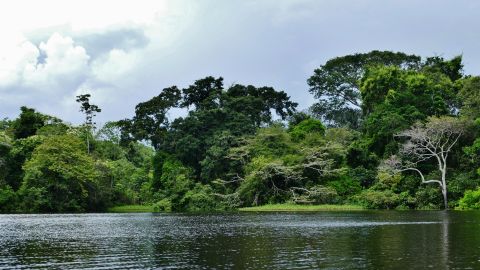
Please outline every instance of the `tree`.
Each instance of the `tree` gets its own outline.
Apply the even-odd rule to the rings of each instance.
[[[35,111],[35,109],[22,106],[21,111],[19,118],[14,121],[12,125],[13,129],[14,129],[13,134],[15,139],[27,138],[28,137],[36,134],[36,131],[45,125],[46,120],[46,116],[39,113]]]
[[[167,114],[170,109],[178,106],[181,99],[181,91],[175,86],[164,88],[160,94],[145,102],[139,103],[135,108],[135,116],[131,119],[127,119],[117,122],[119,127],[122,129],[122,141],[125,142],[133,140],[146,140],[150,142],[155,149],[159,149],[163,145],[169,125]]]
[[[89,201],[96,201],[97,189],[97,180],[99,176],[92,158],[80,149],[83,148],[81,140],[71,135],[64,135],[62,136],[54,136],[46,138],[44,142],[35,148],[31,157],[23,166],[25,173],[20,192],[23,195],[25,211],[42,212],[81,212],[87,210],[89,205]]]
[[[476,76],[474,77],[469,77],[461,80],[461,88],[458,94],[458,98],[459,98],[462,105],[460,111],[461,115],[473,120],[480,117],[480,76]]]
[[[400,151],[401,155],[408,160],[404,162],[394,155],[384,162],[387,167],[392,169],[397,172],[404,171],[414,171],[420,175],[421,179],[421,183],[436,183],[440,186],[444,201],[444,208],[448,209],[447,192],[447,183],[446,179],[447,169],[447,162],[449,154],[463,133],[465,124],[456,118],[443,116],[445,117],[430,117],[425,124],[417,123],[410,128],[401,132],[395,136],[408,139],[403,145]],[[440,179],[426,179],[422,171],[417,168],[417,164],[433,158],[436,162],[440,175]]]
[[[301,140],[305,139],[306,135],[313,132],[318,133],[324,135],[326,130],[325,126],[320,122],[322,121],[315,119],[311,118],[302,121],[296,125],[292,127],[291,128],[290,133],[292,137],[293,140]]]
[[[394,134],[406,129],[418,121],[423,121],[429,116],[438,116],[451,114],[455,113],[455,108],[451,106],[456,98],[454,83],[445,75],[440,73],[428,73],[412,70],[403,70],[397,67],[369,67],[360,82],[360,89],[363,101],[362,106],[364,117],[363,127],[364,137],[368,144],[368,150],[375,153],[380,157],[390,155],[396,152],[399,144],[394,139]]]
[[[6,184],[10,186],[15,192],[19,189],[22,183],[24,175],[24,171],[23,166],[26,161],[30,158],[34,149],[44,141],[44,137],[42,136],[35,135],[29,137],[12,141],[10,150],[6,158]]]
[[[1,188],[6,184],[5,181],[6,176],[8,171],[7,162],[8,155],[10,151],[11,147],[11,139],[2,131],[0,131],[0,188]]]
[[[80,111],[85,114],[85,124],[84,122],[87,132],[86,137],[87,149],[87,153],[90,153],[90,137],[91,133],[95,128],[95,122],[93,122],[93,117],[95,117],[97,112],[98,113],[102,111],[101,110],[97,105],[92,104],[91,105],[89,100],[91,96],[92,95],[88,94],[78,95],[76,101],[81,104]]]
[[[311,109],[313,113],[319,116],[328,124],[332,126],[349,126],[353,128],[359,128],[361,117],[361,112],[360,108],[362,104],[359,88],[359,80],[362,78],[367,67],[380,65],[391,66],[395,66],[408,69],[417,69],[420,65],[422,59],[418,56],[386,51],[372,51],[368,53],[361,53],[334,58],[328,61],[317,69],[314,70],[314,74],[307,81],[310,87],[309,91],[318,99],[317,103],[313,105]]]

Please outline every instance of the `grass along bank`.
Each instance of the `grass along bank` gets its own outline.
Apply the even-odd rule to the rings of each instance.
[[[359,205],[332,205],[328,204],[316,205],[309,205],[287,204],[269,204],[260,206],[253,207],[249,207],[239,208],[239,211],[251,212],[262,211],[260,212],[277,211],[346,211],[361,210],[365,210],[365,208]]]
[[[244,212],[253,212],[286,211],[346,211],[365,210],[365,208],[359,205],[333,205],[329,204],[315,205],[305,205],[291,204],[285,203],[287,204],[269,204],[260,206],[239,208],[238,210]],[[152,205],[124,205],[122,206],[117,206],[106,209],[108,213],[142,213],[157,212]]]
[[[151,205],[125,205],[121,206],[117,206],[113,207],[107,209],[107,212],[112,213],[144,213],[155,212],[153,206]]]

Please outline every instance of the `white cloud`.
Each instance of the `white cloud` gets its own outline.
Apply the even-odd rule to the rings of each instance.
[[[0,45],[0,117],[14,117],[21,105],[33,107],[47,114],[52,114],[73,122],[78,122],[75,100],[76,95],[87,92],[92,93],[92,101],[101,106],[112,107],[101,114],[111,119],[116,114],[118,103],[127,99],[132,102],[131,93],[137,93],[141,85],[136,76],[143,73],[141,69],[145,62],[156,61],[163,48],[170,46],[189,22],[195,4],[175,0],[103,1],[85,0],[81,1],[46,0],[41,2],[24,0],[18,0],[7,5],[0,3],[0,31],[2,38]]]
[[[111,25],[127,23],[148,23],[152,21],[154,17],[164,15],[168,10],[168,1],[148,0],[126,1],[105,0],[99,1],[91,0],[75,1],[53,0],[34,1],[28,0],[15,0],[8,3],[2,2],[0,9],[0,28],[10,29],[14,31],[25,31],[67,24],[71,25],[73,31],[78,31],[96,29],[102,29]]]
[[[353,1],[277,0],[200,1],[188,0],[88,0],[80,1],[46,0],[41,1],[17,0],[0,2],[0,117],[16,117],[19,106],[26,105],[75,123],[80,122],[82,117],[75,102],[75,95],[89,91],[92,95],[92,101],[102,108],[98,121],[114,120],[132,116],[136,104],[158,94],[161,89],[172,85],[185,86],[204,76],[223,76],[227,85],[233,82],[246,84],[269,85],[288,92],[303,109],[312,102],[306,81],[315,67],[332,57],[375,49],[399,50],[431,56],[434,52],[451,54],[463,53],[470,73],[478,71],[480,60],[477,48],[479,37],[473,26],[478,25],[480,5],[463,0],[436,5],[431,1],[390,1],[386,4],[379,4],[372,0]]]
[[[54,33],[45,44],[42,42],[39,46],[41,53],[45,55],[44,63],[39,62],[35,69],[29,69],[24,76],[24,82],[27,87],[34,87],[40,84],[46,86],[51,86],[52,83],[57,85],[66,83],[67,82],[76,82],[87,76],[89,56],[83,47],[75,45],[72,38],[63,36],[58,33]]]
[[[15,39],[13,40],[6,40],[3,44],[2,48],[0,48],[0,87],[6,87],[18,83],[22,78],[25,73],[34,70],[37,62],[37,59],[40,53],[37,47],[30,42],[23,40]]]
[[[77,81],[86,75],[88,71],[88,63],[89,57],[84,48],[75,45],[73,40],[69,37],[65,37],[55,32],[46,42],[42,42],[38,47],[28,41],[24,41],[19,44],[10,43],[10,48],[4,47],[0,59],[0,87],[6,88],[10,86],[39,88],[43,86],[50,87],[67,82]]]
[[[139,60],[139,56],[137,51],[130,52],[128,53],[122,50],[118,49],[113,49],[105,55],[101,57],[93,62],[92,67],[93,74],[95,78],[102,82],[107,83],[114,83],[122,79],[123,76],[127,75],[128,72],[134,69]]]

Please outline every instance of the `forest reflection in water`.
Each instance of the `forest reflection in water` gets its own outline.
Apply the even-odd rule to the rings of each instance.
[[[90,214],[46,215],[0,215],[0,269],[41,269],[62,268],[143,269],[154,268],[225,269],[308,269],[317,268],[340,269],[480,269],[480,212],[470,211],[461,212],[451,211],[359,211],[355,212],[277,213],[173,214]]]

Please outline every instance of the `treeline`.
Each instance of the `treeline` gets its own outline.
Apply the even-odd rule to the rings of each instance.
[[[108,123],[97,131],[94,121],[95,113],[102,112],[97,106],[89,103],[89,95],[79,96],[77,100],[86,118],[83,125],[75,126],[23,106],[17,119],[0,121],[0,212],[67,212],[102,211],[111,206],[127,204],[151,204],[159,211],[201,211],[234,209],[238,207],[287,202],[301,204],[359,204],[368,208],[437,209],[444,207],[480,208],[480,170],[480,77],[463,74],[462,58],[444,59],[440,57],[425,58],[401,53],[373,51],[368,53],[349,55],[332,59],[316,69],[308,80],[309,90],[318,101],[303,113],[296,110],[297,106],[285,92],[271,88],[236,84],[225,88],[222,78],[206,77],[183,89],[174,86],[163,89],[159,95],[137,105],[133,118]],[[186,111],[185,117],[168,117],[173,108]]]

